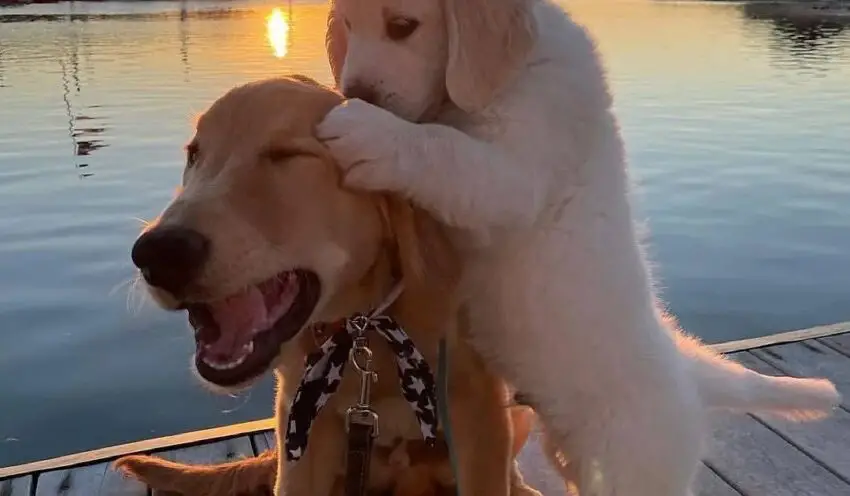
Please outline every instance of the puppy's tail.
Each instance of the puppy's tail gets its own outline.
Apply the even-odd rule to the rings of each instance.
[[[230,496],[238,494],[265,495],[272,496],[277,469],[277,452],[273,450],[257,456],[233,462],[216,465],[190,465],[177,463],[151,456],[135,455],[122,457],[115,462],[116,469],[139,480],[155,490],[170,492],[185,496]]]
[[[704,403],[708,408],[729,410],[752,413],[768,413],[799,421],[820,419],[829,415],[834,408],[840,404],[841,398],[833,383],[825,379],[782,377],[767,376],[751,370],[714,352],[695,339],[680,333],[674,333],[681,353],[686,357]]]

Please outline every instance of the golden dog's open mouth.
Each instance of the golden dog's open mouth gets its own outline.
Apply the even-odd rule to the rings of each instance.
[[[250,381],[265,373],[280,352],[280,346],[297,335],[307,322],[319,300],[321,286],[318,276],[313,272],[299,269],[285,272],[220,300],[204,303],[195,303],[187,306],[189,321],[195,331],[196,348],[195,365],[198,372],[205,380],[223,387],[240,385]]]

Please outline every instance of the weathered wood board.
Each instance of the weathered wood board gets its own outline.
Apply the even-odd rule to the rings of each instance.
[[[843,407],[847,408],[850,403],[850,358],[843,354],[815,340],[786,344],[751,351],[751,353],[772,365],[786,375],[802,377],[824,377],[833,381],[843,397]]]
[[[147,488],[134,480],[126,478],[112,468],[110,462],[58,470],[39,474],[36,487],[35,496],[147,496]]]
[[[0,496],[30,496],[33,478],[33,476],[23,476],[18,478],[3,480],[5,481],[0,482]]]

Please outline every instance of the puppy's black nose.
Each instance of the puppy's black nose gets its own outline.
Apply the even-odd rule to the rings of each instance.
[[[374,105],[378,104],[379,97],[377,92],[374,87],[357,82],[355,82],[343,89],[343,95],[347,98],[357,98]]]
[[[149,284],[179,296],[198,274],[208,258],[210,242],[205,236],[191,229],[173,226],[160,226],[147,231],[138,238],[132,247],[131,256],[133,262],[140,270],[144,278]]]

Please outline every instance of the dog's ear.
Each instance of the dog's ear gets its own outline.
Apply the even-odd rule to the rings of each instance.
[[[291,74],[285,77],[298,82],[316,87],[323,89],[326,89],[326,87],[317,81],[305,75],[299,74]]]
[[[408,201],[394,196],[386,196],[383,203],[387,222],[400,266],[401,275],[405,282],[406,291],[412,291],[418,294],[420,290],[437,291],[452,291],[458,278],[459,270],[459,259],[442,227],[423,210],[412,207]]]
[[[461,109],[468,112],[478,111],[487,106],[497,94],[512,78],[521,66],[536,40],[536,27],[532,16],[530,0],[443,0],[445,7],[444,12],[448,38],[448,62],[446,72],[446,86],[449,97]]]
[[[325,37],[325,46],[330,66],[336,86],[339,87],[340,80],[347,51],[347,32],[343,20],[336,15],[335,1],[332,0],[328,13],[326,34]]]

